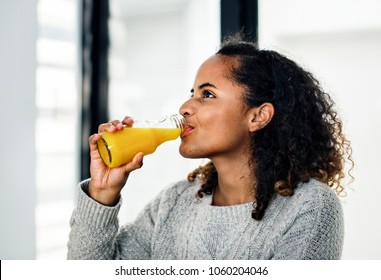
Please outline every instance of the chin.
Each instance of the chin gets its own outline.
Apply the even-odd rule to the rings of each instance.
[[[180,147],[179,150],[180,155],[185,158],[193,159],[204,158],[204,156],[196,153],[196,155],[194,152],[188,151],[185,150]]]

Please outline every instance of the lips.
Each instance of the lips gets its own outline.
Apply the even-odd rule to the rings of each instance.
[[[188,124],[185,128],[181,136],[181,137],[185,137],[186,136],[190,133],[191,133],[191,132],[194,128],[194,127]]]

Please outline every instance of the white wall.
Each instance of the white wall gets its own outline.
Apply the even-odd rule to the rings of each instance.
[[[1,20],[0,29],[0,97],[1,103],[0,116],[2,131],[0,139],[1,154],[0,161],[0,259],[33,259],[35,255],[35,175],[35,136],[34,132],[35,124],[35,67],[36,13],[36,0],[14,0],[10,1],[0,1],[0,16]]]
[[[373,0],[315,0],[311,1],[295,0],[261,0],[260,5],[260,26],[259,35],[261,47],[275,49],[298,61],[318,77],[327,91],[331,93],[336,102],[339,113],[343,120],[345,132],[352,143],[354,161],[356,166],[353,172],[356,180],[347,187],[347,197],[342,199],[345,218],[345,235],[343,259],[381,259],[381,205],[379,201],[381,194],[378,177],[381,167],[381,150],[379,144],[381,140],[380,126],[381,122],[381,86],[380,82],[381,72],[381,18],[378,13],[381,9],[381,2]]]

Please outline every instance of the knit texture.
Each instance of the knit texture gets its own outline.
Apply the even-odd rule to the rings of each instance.
[[[261,222],[251,218],[253,204],[249,203],[232,206],[211,206],[212,196],[206,196],[202,199],[196,198],[197,191],[200,187],[199,183],[179,182],[162,191],[151,203],[147,205],[134,222],[120,227],[117,216],[123,199],[114,207],[103,206],[90,198],[86,193],[88,186],[88,181],[81,182],[78,189],[77,204],[70,221],[71,229],[68,245],[68,259],[267,259],[339,259],[342,251],[343,237],[343,215],[341,205],[335,193],[326,185],[315,180],[311,180],[307,183],[300,184],[292,197],[274,196]]]

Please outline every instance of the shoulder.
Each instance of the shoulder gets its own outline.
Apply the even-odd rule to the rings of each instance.
[[[293,194],[293,199],[308,205],[321,208],[341,208],[341,204],[338,195],[326,184],[316,180],[317,179],[310,179],[308,182],[299,184],[295,191],[294,196]]]
[[[279,215],[290,220],[296,219],[298,217],[303,216],[314,217],[314,219],[323,220],[328,218],[341,220],[343,218],[341,202],[337,194],[327,185],[314,179],[310,179],[309,181],[298,185],[293,195],[289,197],[284,197],[277,194],[269,207],[269,212],[275,215]]]
[[[336,193],[327,185],[316,180],[311,179],[309,182],[299,184],[295,190],[294,195],[287,197],[276,195],[270,206],[266,216],[265,225],[272,230],[272,233],[279,242],[276,249],[275,258],[282,259],[338,259],[341,254],[343,241],[344,227],[343,215],[340,200]]]

